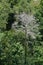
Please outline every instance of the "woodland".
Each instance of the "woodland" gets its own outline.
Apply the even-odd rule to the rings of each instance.
[[[0,65],[43,65],[43,0],[0,0]]]

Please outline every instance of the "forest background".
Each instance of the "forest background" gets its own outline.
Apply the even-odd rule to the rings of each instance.
[[[43,65],[43,0],[0,0],[0,65]],[[28,38],[27,35],[27,31],[26,33],[27,29],[26,27],[24,30],[25,25],[24,27],[24,22],[22,25],[21,22],[23,21],[20,21],[20,17],[18,17],[18,15],[22,16],[23,15],[25,14],[26,17],[28,17],[28,15],[32,16],[30,15],[34,16],[35,19],[33,23],[32,21],[28,26],[28,29],[30,33],[30,29],[33,27],[35,27],[31,30],[33,33],[28,34]],[[13,24],[17,26],[16,28],[12,26],[14,25]],[[23,19],[25,20],[25,16]],[[17,22],[19,24],[16,24]],[[38,25],[39,26],[36,25],[37,23]],[[31,19],[30,17],[30,19],[29,22]],[[14,23],[15,21],[16,23]]]

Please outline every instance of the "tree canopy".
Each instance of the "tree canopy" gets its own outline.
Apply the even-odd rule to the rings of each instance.
[[[0,0],[0,64],[3,65],[43,65],[43,0]]]

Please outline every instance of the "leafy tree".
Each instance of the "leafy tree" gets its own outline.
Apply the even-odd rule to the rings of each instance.
[[[25,12],[28,11],[29,11],[29,2],[26,0],[1,0],[0,3],[0,29],[2,30],[6,29],[6,25],[8,22],[7,23],[9,15],[9,14],[13,14],[12,13],[15,15],[17,13],[25,11]],[[11,16],[12,15],[10,15],[10,16]],[[15,20],[14,19],[14,21],[15,21]]]
[[[37,3],[32,0],[0,0],[0,64],[3,65],[25,65],[25,61],[26,61],[26,65],[43,65],[43,0],[41,0],[39,3],[39,0],[37,2]],[[15,27],[18,29],[13,28],[15,29],[12,29],[12,25],[16,22],[19,22],[17,26],[20,28]],[[34,20],[32,20],[34,15],[33,14],[35,14],[35,18],[36,20],[32,21]],[[40,23],[40,25],[37,29],[37,23],[39,25]],[[29,16],[29,18],[27,14],[31,15]],[[24,22],[26,25],[26,26],[24,26]],[[23,28],[22,30],[20,27],[20,26]],[[25,27],[25,31],[24,32],[24,27]],[[26,44],[24,43],[28,43],[28,45]],[[23,14],[21,13],[26,12]],[[17,15],[17,17],[14,16]],[[36,39],[32,39],[35,38],[36,37]],[[29,14],[30,12],[31,14]],[[19,18],[18,16],[19,14]],[[27,25],[28,23],[28,27]],[[25,55],[26,54],[28,55]]]
[[[19,38],[17,37],[18,35],[13,32],[10,31],[9,32],[6,32],[4,33],[4,36],[2,36],[2,39],[0,40],[0,63],[1,65],[12,65],[13,64],[13,65],[21,65],[24,64],[24,48],[23,45],[21,44],[22,42],[20,41]],[[22,37],[21,40],[22,40]],[[16,39],[18,39],[16,40]],[[13,33],[13,34],[12,34]],[[19,33],[18,33],[19,34]],[[17,40],[18,40],[18,41]]]
[[[38,44],[39,46],[38,45],[36,49],[38,50],[39,53],[38,54],[40,54],[38,56],[40,55],[40,57],[39,57],[39,62],[36,62],[36,63],[39,63],[40,65],[43,64],[43,56],[42,54],[43,52],[42,49],[43,49],[43,16],[42,15],[43,15],[43,0],[40,1],[40,4],[39,7],[37,8],[36,13],[35,13],[36,21],[37,21],[37,23],[39,23],[39,31],[40,31],[39,39],[37,38]],[[38,48],[41,48],[38,50]],[[37,45],[37,44],[36,44]],[[39,62],[40,62],[40,63]],[[42,62],[42,63],[41,63]]]

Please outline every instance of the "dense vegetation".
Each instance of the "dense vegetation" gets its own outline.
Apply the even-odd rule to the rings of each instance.
[[[43,65],[43,0],[0,0],[0,65]]]

